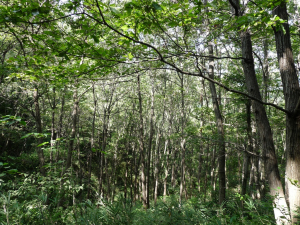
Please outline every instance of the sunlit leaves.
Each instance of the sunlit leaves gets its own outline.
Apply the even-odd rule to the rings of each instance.
[[[26,124],[26,122],[24,120],[23,121],[21,117],[17,116],[5,115],[7,116],[2,116],[2,118],[0,120],[0,124],[5,125],[13,125],[11,124],[19,123],[21,125],[25,126]]]

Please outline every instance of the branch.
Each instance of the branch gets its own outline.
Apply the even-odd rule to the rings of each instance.
[[[206,58],[221,59],[234,59],[239,60],[237,59],[245,60],[249,60],[249,59],[241,57],[233,57],[229,56],[221,57],[212,56],[200,55],[195,55],[194,53],[194,57],[195,56]]]
[[[235,16],[239,16],[239,7],[231,0],[229,0],[229,2],[234,9],[235,11]]]
[[[176,71],[183,74],[192,76],[201,77],[221,87],[230,92],[240,94],[258,102],[264,105],[268,105],[272,106],[277,109],[286,113],[287,114],[291,114],[291,112],[277,105],[272,103],[264,102],[263,101],[243,92],[232,89],[221,83],[204,75],[203,74],[201,70],[199,70],[199,73],[193,73],[184,71],[171,62],[166,61],[162,54],[159,51],[159,50],[152,45],[139,40],[137,40],[124,34],[107,23],[98,2],[98,0],[96,0],[97,7],[103,21],[103,24],[107,26],[109,28],[114,31],[121,36],[126,38],[134,42],[148,47],[152,49],[158,54],[159,58],[160,61],[170,66]],[[228,0],[233,3],[236,8],[237,9],[238,9],[236,5],[231,1],[233,0]]]
[[[40,21],[38,22],[22,21],[20,22],[27,23],[32,25],[36,24],[40,24],[47,23],[59,20],[70,17],[75,15],[79,15],[84,14],[86,13],[73,13],[75,14],[71,14],[61,17],[49,20]]]
[[[139,44],[144,45],[154,50],[159,56],[162,61],[163,57],[159,51],[153,46],[149,44],[142,41],[137,40],[124,34],[113,27],[107,23],[105,19],[101,9],[100,8],[98,0],[96,0],[97,7],[101,17],[103,21],[103,24],[107,26],[109,28],[117,33],[121,36],[126,38],[134,42]]]
[[[9,28],[9,30],[17,40],[19,43],[22,50],[25,62],[26,67],[28,67],[28,63],[27,61],[25,49],[22,42],[12,29],[9,27],[7,23],[4,24]]]
[[[221,87],[230,92],[240,94],[252,100],[254,100],[264,105],[268,105],[272,106],[277,109],[286,113],[287,114],[291,114],[291,112],[277,105],[272,103],[264,102],[263,101],[252,96],[246,93],[236,90],[230,88],[223,84],[208,77],[203,75],[202,73],[198,74],[187,72],[183,71],[175,66],[174,65],[174,69],[170,69],[181,73],[184,74],[192,76],[201,77],[215,84],[216,84]]]

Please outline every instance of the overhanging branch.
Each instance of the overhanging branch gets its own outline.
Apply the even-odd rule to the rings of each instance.
[[[268,105],[273,107],[287,114],[291,114],[291,112],[277,105],[272,103],[264,102],[263,101],[252,96],[246,93],[236,90],[230,88],[220,82],[219,82],[204,75],[203,74],[201,70],[199,70],[199,73],[193,73],[185,71],[178,67],[174,64],[170,62],[166,61],[166,60],[157,48],[150,44],[139,40],[137,40],[124,34],[118,30],[107,23],[100,7],[99,4],[98,0],[96,0],[97,7],[99,12],[102,19],[102,24],[106,26],[121,36],[126,38],[138,44],[140,44],[148,47],[152,49],[156,52],[159,57],[159,60],[164,63],[170,66],[176,71],[183,74],[192,76],[201,77],[221,87],[230,92],[240,94],[250,99],[258,102],[264,105]],[[238,9],[235,4],[233,6],[238,12]],[[231,0],[230,1],[230,3],[233,3]]]

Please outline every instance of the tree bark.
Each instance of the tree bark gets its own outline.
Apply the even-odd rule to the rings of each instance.
[[[291,45],[289,24],[288,23],[288,14],[285,2],[280,5],[275,7],[272,14],[275,15],[286,21],[283,25],[284,29],[274,27],[277,54],[283,89],[285,100],[285,108],[292,113],[286,115],[286,147],[287,153],[286,176],[286,193],[287,201],[290,207],[291,216],[293,225],[300,222],[299,218],[296,218],[296,214],[295,212],[300,205],[300,189],[299,185],[300,179],[300,103],[300,95],[299,82],[294,62],[292,49]]]
[[[62,136],[63,121],[63,117],[65,101],[65,93],[67,92],[67,88],[65,87],[63,91],[63,93],[61,97],[61,105],[59,117],[58,126],[57,135],[57,139],[60,139],[63,135]],[[55,161],[58,162],[59,158],[59,144],[60,143],[56,142],[56,149],[57,147],[56,157]]]
[[[141,169],[141,176],[142,194],[142,198],[143,206],[146,210],[148,208],[147,199],[146,186],[145,167],[145,161],[144,142],[144,133],[143,122],[142,105],[142,101],[140,83],[140,75],[138,75],[137,78],[137,88],[139,104],[139,117],[140,121],[139,128],[139,145]]]
[[[263,150],[264,151],[266,176],[269,184],[270,192],[271,196],[275,198],[273,203],[274,205],[274,210],[275,218],[278,224],[287,223],[287,219],[282,219],[288,214],[287,207],[280,177],[276,155],[275,150],[271,128],[268,120],[264,106],[260,102],[253,101],[252,103],[255,116],[258,122],[258,127]],[[260,100],[261,100],[261,97],[255,73],[253,56],[252,55],[252,45],[250,33],[246,31],[241,33],[242,47],[242,57],[248,60],[243,60],[243,66],[248,93]]]
[[[33,94],[34,99],[35,111],[35,117],[37,133],[42,134],[42,125],[40,113],[39,100],[39,95],[38,90],[36,87]],[[47,175],[46,174],[45,167],[44,168],[45,162],[44,153],[42,148],[39,145],[43,143],[43,141],[42,137],[38,137],[38,143],[37,150],[39,161],[40,171],[43,176]]]
[[[224,131],[223,120],[219,105],[218,98],[216,90],[214,83],[210,82],[209,81],[209,85],[212,97],[212,101],[213,105],[217,128],[218,132],[218,146],[219,144],[218,158],[219,170],[218,168],[219,184],[219,203],[220,205],[224,202],[226,193],[226,186],[225,165],[225,157],[226,149],[225,151]],[[214,74],[213,43],[209,42],[208,46],[210,59],[209,57],[209,77],[213,79],[214,79]]]
[[[67,157],[66,169],[67,169],[71,166],[72,156],[74,146],[74,142],[76,135],[77,117],[78,119],[79,106],[78,91],[76,86],[73,95],[73,104],[72,121],[72,129],[69,142],[69,145]]]
[[[273,202],[273,206],[275,219],[277,224],[288,224],[289,214],[281,182],[275,150],[272,133],[268,118],[263,104],[253,100],[252,104],[253,110],[256,118],[260,136],[260,138],[265,158],[264,160],[266,176],[268,181],[271,196],[274,198]],[[249,30],[240,31],[242,55],[243,59],[242,62],[246,84],[247,90],[250,95],[260,100],[262,100],[255,72],[254,61],[252,53],[252,44],[250,32]],[[229,0],[230,3],[234,10],[236,16],[242,16],[238,0]]]
[[[249,175],[249,164],[250,156],[248,152],[246,151],[253,152],[252,130],[251,123],[251,104],[249,100],[246,105],[247,123],[247,136],[248,142],[246,146],[246,150],[244,153],[243,169],[242,180],[242,184],[241,195],[245,195],[247,192],[247,183]]]
[[[49,101],[51,108],[52,111],[51,116],[51,139],[50,144],[51,148],[50,153],[50,163],[52,166],[53,160],[53,154],[55,143],[56,138],[55,125],[55,117],[56,101],[56,91],[54,86],[53,89],[53,102],[51,105],[50,99],[49,97]]]
[[[93,101],[94,105],[92,121],[91,138],[90,142],[91,144],[90,149],[88,149],[87,156],[87,163],[88,177],[87,194],[87,196],[88,200],[91,193],[91,164],[92,160],[93,152],[95,148],[95,121],[96,117],[97,101],[95,91],[95,83],[93,83],[92,91],[93,93]]]
[[[182,74],[178,74],[179,80],[180,78],[181,98],[181,135],[180,139],[181,155],[181,163],[180,167],[181,173],[180,189],[180,193],[179,200],[181,205],[182,201],[183,193],[185,193],[185,198],[186,196],[186,183],[185,172],[186,168],[185,161],[185,151],[186,151],[185,147],[185,143],[186,141],[184,132],[186,116],[185,110],[184,97],[184,78]]]
[[[154,204],[156,204],[157,200],[158,193],[159,177],[159,169],[160,149],[160,143],[161,135],[159,128],[160,129],[158,126],[157,131],[156,141],[155,150],[155,160],[154,177],[155,181],[154,192]]]
[[[150,119],[150,124],[149,141],[148,147],[147,162],[147,208],[151,207],[150,206],[150,169],[150,163],[152,144],[154,132],[154,124],[153,126],[154,118],[154,84],[154,80],[152,77],[152,85],[151,98],[151,102]]]

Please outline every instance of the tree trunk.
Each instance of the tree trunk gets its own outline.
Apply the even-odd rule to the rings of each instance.
[[[176,175],[175,171],[176,167],[175,169],[176,165],[176,155],[177,149],[176,147],[170,149],[173,149],[172,154],[172,163],[171,176],[171,180],[172,188],[175,188],[177,183],[176,180]]]
[[[169,139],[167,138],[166,137],[164,148],[164,152],[166,153],[165,162],[165,166],[164,170],[165,174],[163,184],[164,190],[163,188],[163,192],[164,200],[167,195],[167,180],[169,172],[168,173],[169,169],[169,146],[168,148],[169,143]]]
[[[140,160],[141,166],[141,176],[142,194],[142,198],[143,206],[146,210],[148,208],[147,199],[146,186],[145,167],[145,162],[144,143],[144,133],[143,122],[142,105],[142,101],[140,85],[140,75],[138,75],[137,78],[137,88],[139,104],[139,116],[140,120],[139,131],[139,147],[141,162]]]
[[[150,206],[150,169],[150,163],[152,144],[154,132],[153,124],[154,116],[154,80],[152,77],[152,85],[151,98],[150,123],[149,143],[148,145],[147,164],[147,208],[151,207]]]
[[[212,101],[213,105],[217,128],[218,132],[218,146],[219,144],[218,158],[219,170],[218,168],[219,182],[219,203],[220,205],[224,202],[225,198],[226,190],[226,186],[225,165],[225,150],[224,133],[223,120],[220,109],[218,101],[218,97],[216,91],[216,89],[214,83],[210,82],[209,83],[210,89],[212,97]],[[213,79],[214,79],[214,69],[213,48],[213,43],[209,42],[208,46],[210,59],[209,57],[209,77]]]
[[[210,151],[211,164],[210,178],[210,180],[211,178],[210,183],[213,189],[212,188],[212,192],[211,194],[212,200],[215,200],[216,196],[215,191],[215,176],[216,162],[216,158],[215,154],[216,150],[215,145],[212,145],[212,150],[211,152],[209,148],[208,151]]]
[[[277,224],[288,224],[288,210],[281,182],[275,150],[271,129],[264,106],[260,103],[254,100],[252,103],[254,113],[256,118],[259,131],[260,137],[261,142],[264,153],[264,160],[266,176],[268,181],[271,196],[274,197],[273,203],[275,220]],[[244,58],[242,62],[246,84],[247,90],[250,95],[260,100],[262,100],[256,76],[255,72],[254,61],[252,53],[252,45],[251,36],[249,30],[244,31],[240,31],[240,35],[242,46],[242,57]],[[229,0],[230,4],[231,4],[235,11],[235,16],[242,16],[238,0]]]
[[[294,62],[291,44],[287,10],[285,2],[280,5],[275,7],[273,11],[273,15],[276,15],[287,22],[283,24],[284,30],[277,28],[273,28],[275,35],[277,54],[283,88],[285,99],[285,109],[292,113],[286,115],[286,145],[287,153],[286,176],[286,193],[287,201],[289,205],[293,224],[297,224],[300,220],[296,216],[295,212],[300,205],[300,189],[299,185],[300,179],[300,103],[300,95],[299,82]]]
[[[287,221],[283,218],[287,212],[287,206],[284,195],[281,182],[275,150],[271,129],[266,113],[264,106],[260,102],[252,101],[253,108],[256,118],[258,122],[258,126],[262,147],[264,152],[265,160],[265,165],[266,175],[269,185],[271,196],[275,197],[274,202],[274,210],[275,218],[278,224],[283,223],[281,222],[287,223]],[[253,56],[252,55],[252,44],[250,34],[247,30],[246,32],[241,32],[242,46],[242,57],[248,60],[243,60],[243,65],[246,82],[247,89],[249,94],[258,99],[261,100],[261,96],[259,90],[258,84],[255,73]]]
[[[72,129],[69,142],[69,146],[68,150],[67,159],[66,169],[68,169],[71,165],[72,156],[74,144],[74,142],[76,135],[76,131],[77,121],[79,109],[79,103],[77,87],[73,87],[75,88],[73,95],[73,104],[72,121]],[[76,83],[77,85],[77,82]]]
[[[42,134],[42,125],[40,113],[39,100],[39,96],[38,89],[36,88],[33,93],[35,109],[35,117],[37,133]],[[40,171],[43,176],[47,175],[46,174],[45,167],[44,168],[45,162],[43,149],[39,145],[43,143],[43,141],[42,137],[38,137],[38,143],[37,150],[39,161]]]
[[[63,93],[61,99],[61,105],[59,118],[57,134],[57,139],[60,139],[63,135],[62,136],[63,121],[63,117],[65,101],[65,93],[67,92],[67,88],[65,87],[63,91]],[[58,149],[59,144],[60,143],[56,142],[56,146],[57,150],[56,155],[56,162],[58,162],[59,158],[59,147]]]
[[[246,105],[247,121],[247,136],[248,142],[246,146],[246,150],[244,153],[243,169],[242,180],[242,186],[241,195],[245,195],[247,192],[247,184],[249,173],[249,164],[250,156],[248,152],[246,151],[253,152],[252,130],[251,123],[251,104],[249,100]]]
[[[87,163],[88,177],[87,194],[87,196],[88,200],[91,193],[91,164],[92,160],[93,152],[95,149],[94,138],[95,140],[95,123],[96,115],[97,103],[95,91],[95,83],[93,83],[93,89],[92,87],[93,95],[93,101],[94,105],[92,122],[91,137],[91,141],[90,139],[91,144],[90,148],[87,153]]]
[[[52,112],[51,115],[51,136],[50,147],[51,145],[50,154],[50,163],[52,166],[53,160],[53,154],[55,143],[56,136],[55,127],[55,117],[56,101],[56,96],[55,87],[53,87],[53,101],[52,105],[49,98],[49,102],[51,107]]]
[[[186,116],[185,110],[184,97],[184,79],[182,74],[178,74],[180,81],[181,87],[180,85],[181,91],[181,135],[180,139],[181,155],[181,169],[180,167],[181,173],[180,192],[179,201],[180,199],[180,205],[182,202],[182,198],[184,192],[186,197],[186,183],[185,172],[186,168],[185,161],[185,143],[186,141],[184,132]]]
[[[156,129],[158,129],[156,138],[155,153],[155,162],[154,177],[155,181],[154,192],[154,202],[156,205],[158,193],[159,177],[159,165],[160,153],[159,155],[160,149],[160,142],[161,134],[159,130],[159,128]]]
[[[269,60],[268,53],[268,40],[265,40],[263,43],[264,60],[263,67],[263,83],[264,89],[263,98],[266,103],[268,100],[268,95],[269,77],[269,65],[268,58]]]

